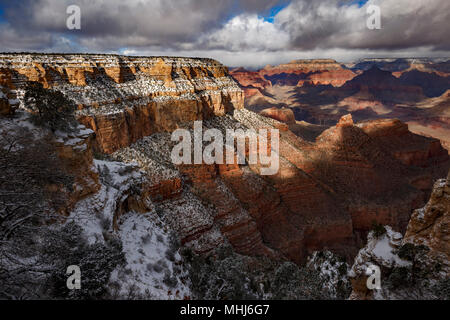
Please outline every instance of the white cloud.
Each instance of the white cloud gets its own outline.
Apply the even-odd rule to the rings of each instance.
[[[321,0],[317,1],[295,0],[275,17],[275,21],[281,25],[291,35],[291,48],[303,49],[324,48],[373,49],[385,50],[390,49],[401,49],[425,46],[450,49],[450,39],[447,35],[450,18],[450,1],[446,0],[370,0],[360,8],[356,4],[350,5],[343,5],[342,1],[336,0]],[[369,16],[366,11],[368,6],[375,4],[381,7],[382,30],[369,30],[366,26],[366,21]]]
[[[260,68],[268,64],[273,65],[284,63],[297,59],[334,59],[341,62],[348,62],[355,61],[362,58],[381,58],[390,57],[394,58],[411,57],[445,57],[447,53],[443,51],[431,51],[429,47],[424,47],[394,51],[388,51],[357,49],[350,49],[352,50],[337,48],[333,49],[295,50],[261,51],[248,50],[244,51],[231,51],[222,49],[188,50],[180,50],[156,48],[139,50],[133,49],[124,50],[122,54],[129,55],[173,56],[194,57],[202,57],[215,59],[230,67],[238,67],[243,66],[247,68],[254,69]]]
[[[247,49],[252,50],[279,50],[285,48],[289,45],[290,38],[288,33],[281,29],[278,25],[268,22],[254,14],[252,15],[243,14],[235,17],[229,21],[220,29],[204,36],[200,40],[206,47],[213,48],[222,48],[231,51],[239,51]]]
[[[261,66],[268,63],[275,64],[298,58],[333,58],[346,61],[364,56],[446,56],[450,56],[450,38],[447,33],[450,19],[450,0],[369,0],[362,8],[345,0],[293,0],[273,18],[273,23],[267,21],[259,15],[278,3],[277,0],[244,0],[240,2],[216,0],[93,0],[23,0],[12,3],[4,15],[5,22],[0,25],[0,45],[5,50],[124,52],[122,48],[128,48],[128,52],[144,54],[165,54],[214,57],[231,66]],[[74,32],[67,30],[65,20],[67,16],[65,9],[70,4],[80,5],[82,16],[82,30]],[[382,30],[369,30],[366,26],[366,7],[371,4],[381,5]]]

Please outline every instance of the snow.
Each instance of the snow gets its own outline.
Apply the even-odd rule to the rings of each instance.
[[[0,134],[5,133],[12,136],[17,134],[20,135],[22,130],[27,131],[33,135],[33,139],[37,140],[42,138],[46,136],[49,132],[45,129],[37,126],[33,124],[30,120],[30,116],[27,112],[21,111],[17,111],[13,117],[0,117]],[[25,147],[16,142],[15,148]]]
[[[97,68],[101,70],[111,67],[115,68],[126,67],[135,70],[123,83],[117,83],[104,71],[94,75],[86,76],[86,84],[76,85],[55,74],[51,84],[53,89],[62,92],[76,104],[84,106],[82,110],[75,111],[79,115],[92,115],[96,114],[111,115],[123,112],[123,110],[156,102],[166,102],[176,100],[194,100],[200,103],[206,98],[222,99],[223,96],[233,92],[243,92],[230,76],[216,77],[212,76],[204,70],[213,71],[217,68],[223,68],[222,64],[210,59],[175,58],[163,57],[122,57],[110,55],[68,55],[64,56],[52,55],[14,55],[2,54],[0,58],[0,67],[10,68],[11,64],[16,68],[24,70],[34,68],[35,63],[44,65],[55,70]],[[13,82],[18,89],[14,90],[17,98],[9,101],[14,104],[20,104],[21,108],[25,109],[23,83],[20,78],[12,78]],[[168,78],[164,80],[142,71],[153,68],[162,63],[171,68]],[[195,78],[189,79],[185,72],[188,67],[199,71]],[[165,81],[170,79],[170,85]]]
[[[315,251],[308,259],[306,266],[315,270],[319,271],[320,276],[324,281],[324,285],[332,295],[336,298],[337,296],[336,288],[338,287],[338,281],[349,285],[349,281],[347,275],[348,268],[348,264],[330,251]],[[341,268],[346,272],[340,272]]]
[[[409,265],[409,262],[401,259],[393,252],[393,249],[389,242],[390,240],[386,234],[381,237],[382,238],[377,241],[376,242],[372,250],[373,255],[385,261],[387,261],[391,264],[395,264],[399,266],[405,266]]]
[[[426,207],[425,205],[425,207],[417,209],[415,212],[416,216],[419,220],[423,221],[425,217]]]
[[[85,128],[87,127],[82,126],[78,134],[81,136],[85,136],[90,135],[94,133],[94,131],[90,129]]]
[[[169,133],[157,133],[139,140],[130,146],[119,150],[112,154],[112,157],[126,163],[137,163],[147,174],[149,182],[153,184],[156,184],[162,181],[181,178],[180,174],[174,167],[170,157],[172,141],[171,142]]]
[[[17,99],[9,99],[9,104],[12,105],[16,105],[20,103],[21,102]]]
[[[128,213],[121,221],[119,232],[119,236],[122,241],[127,263],[125,267],[120,267],[113,271],[110,281],[120,283],[120,289],[119,291],[121,296],[126,296],[130,290],[140,297],[148,299],[180,299],[190,296],[189,284],[187,278],[187,273],[181,267],[181,256],[171,248],[169,234],[163,230],[163,224],[155,213],[137,214],[139,213]],[[173,284],[167,284],[164,280],[168,275],[174,279]]]
[[[392,268],[397,267],[409,267],[412,263],[400,258],[397,253],[402,243],[402,236],[400,233],[396,232],[389,226],[385,226],[386,233],[377,238],[372,231],[368,236],[368,241],[366,246],[360,250],[349,273],[349,277],[357,277],[358,275],[365,274],[369,265],[376,265],[380,267]]]
[[[148,199],[141,199],[147,202],[148,212],[144,213],[128,212],[122,213],[118,222],[118,231],[113,230],[112,222],[121,203],[125,202],[130,193],[133,186],[139,186],[143,181],[143,172],[139,170],[136,164],[127,164],[120,162],[94,160],[93,168],[100,174],[101,189],[97,193],[78,202],[69,219],[74,221],[82,227],[89,243],[104,242],[104,234],[113,233],[117,234],[122,243],[126,261],[126,265],[117,267],[111,274],[109,290],[111,294],[121,299],[134,298],[157,299],[182,299],[191,295],[189,289],[189,282],[187,278],[187,272],[184,270],[181,257],[171,244],[170,236],[164,223],[158,216],[153,205]]]
[[[100,173],[101,187],[97,193],[89,197],[78,202],[71,214],[70,218],[82,226],[88,239],[89,243],[94,243],[98,241],[104,242],[103,237],[104,228],[101,221],[109,221],[111,223],[117,210],[118,205],[126,199],[128,189],[134,184],[140,183],[142,174],[136,167],[117,162],[110,162],[98,160],[94,160],[94,170]],[[108,229],[112,229],[111,225]]]

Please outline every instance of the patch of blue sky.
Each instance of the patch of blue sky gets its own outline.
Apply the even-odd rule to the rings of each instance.
[[[273,23],[275,17],[278,13],[289,5],[290,1],[285,0],[281,0],[283,1],[280,1],[274,6],[270,8],[268,12],[265,15],[261,16],[265,19],[263,20],[267,22]]]
[[[344,5],[348,5],[348,6],[357,4],[359,8],[360,8],[365,5],[368,1],[369,0],[351,0],[353,1],[349,1],[349,3],[345,3]]]

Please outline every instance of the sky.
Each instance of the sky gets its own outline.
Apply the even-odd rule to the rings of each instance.
[[[164,55],[206,57],[214,58],[231,67],[259,68],[268,64],[275,65],[297,59],[329,58],[344,62],[373,57],[450,57],[450,0],[219,0],[0,0],[0,52],[63,52],[116,53],[130,55]],[[81,11],[81,30],[68,30],[66,22],[70,15],[66,13],[68,5],[78,5]],[[381,29],[371,29],[367,28],[368,8],[374,5],[379,6],[381,15]]]

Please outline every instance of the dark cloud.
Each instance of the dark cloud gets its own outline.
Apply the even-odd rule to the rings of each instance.
[[[227,53],[250,52],[263,60],[276,56],[276,52],[289,52],[289,57],[294,54],[325,52],[348,51],[350,56],[356,52],[412,52],[417,51],[423,54],[450,53],[450,39],[447,35],[450,18],[450,0],[370,0],[361,7],[356,1],[335,0],[244,0],[126,0],[32,0],[10,1],[0,0],[0,8],[4,8],[3,23],[0,19],[0,44],[3,50],[74,51],[121,52],[121,48],[137,54],[151,52],[202,52],[202,54],[224,52],[223,56],[230,57]],[[66,29],[67,5],[78,4],[82,13],[82,28],[79,32]],[[369,30],[366,26],[367,15],[366,10],[372,3],[381,7],[382,30]],[[270,15],[270,21],[265,20]]]
[[[450,50],[450,39],[447,35],[450,21],[450,1],[446,0],[371,0],[361,7],[356,4],[349,5],[344,2],[335,0],[322,0],[316,1],[296,0],[276,17],[281,29],[287,30],[291,36],[291,48],[303,49],[324,48],[368,49],[385,50],[392,50],[428,46],[441,50]],[[368,30],[366,23],[368,16],[367,7],[373,4],[380,6],[382,30]]]

